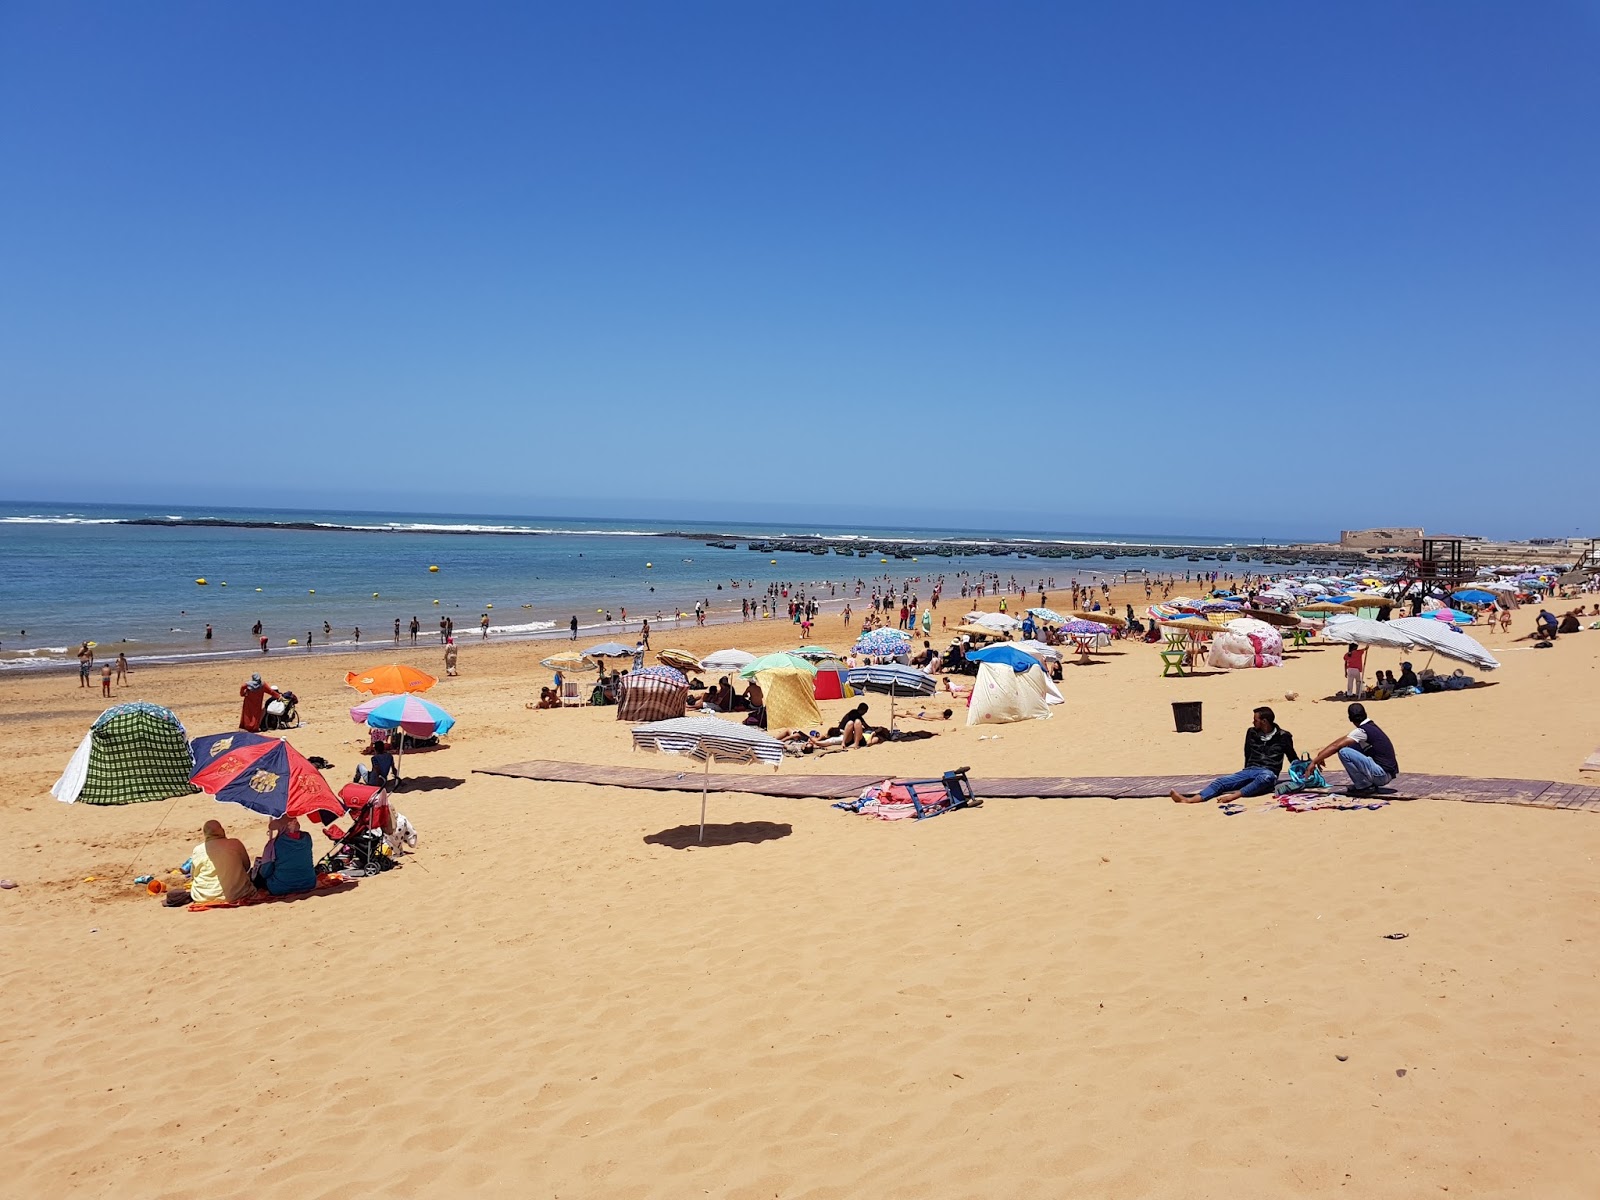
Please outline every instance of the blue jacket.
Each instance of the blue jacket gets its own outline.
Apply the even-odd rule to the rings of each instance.
[[[308,832],[301,830],[298,837],[291,837],[281,832],[275,839],[274,860],[263,862],[260,871],[261,883],[271,895],[284,895],[314,890],[316,885],[313,840]]]

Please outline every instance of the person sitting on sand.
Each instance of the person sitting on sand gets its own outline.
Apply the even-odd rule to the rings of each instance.
[[[1400,664],[1401,668],[1401,674],[1393,680],[1392,691],[1402,691],[1409,688],[1416,689],[1420,687],[1419,680],[1410,661],[1404,661]]]
[[[313,840],[310,834],[301,830],[297,819],[291,815],[269,821],[269,839],[256,866],[254,877],[256,885],[272,895],[285,895],[311,891],[316,887]]]
[[[1276,726],[1274,710],[1264,706],[1254,709],[1252,723],[1245,736],[1243,770],[1214,780],[1197,793],[1186,794],[1173,790],[1170,794],[1172,801],[1180,803],[1198,803],[1215,799],[1225,804],[1242,798],[1264,795],[1273,791],[1284,760],[1297,758],[1292,733]]]
[[[1353,782],[1347,793],[1356,797],[1369,795],[1398,776],[1399,772],[1396,753],[1391,740],[1368,716],[1363,705],[1355,703],[1348,705],[1347,714],[1353,727],[1349,733],[1320,750],[1312,759],[1313,765],[1319,767],[1329,758],[1336,754]]]
[[[1558,634],[1568,634],[1580,632],[1581,626],[1578,616],[1575,612],[1569,612],[1563,616],[1558,627]]]
[[[165,904],[175,907],[195,903],[231,902],[251,898],[257,894],[251,879],[249,854],[241,841],[227,837],[223,826],[217,820],[207,820],[202,829],[203,841],[194,847],[190,861],[191,875],[189,888],[169,890],[166,894]]]
[[[371,767],[357,766],[355,782],[378,787],[394,789],[399,787],[401,781],[395,761],[386,742],[379,740],[374,743],[371,750]]]

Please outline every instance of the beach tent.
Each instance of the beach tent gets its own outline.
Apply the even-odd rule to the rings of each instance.
[[[1050,717],[1048,700],[1048,679],[1038,663],[1020,672],[1007,663],[981,661],[968,708],[967,724],[1004,723],[1030,719],[1046,719]]]
[[[824,723],[815,701],[813,677],[808,671],[791,668],[779,668],[759,673],[756,678],[761,688],[767,713],[767,729],[815,729]]]
[[[813,686],[813,695],[815,700],[825,700],[845,698],[855,694],[846,680],[844,667],[819,667]]]
[[[1212,638],[1207,658],[1208,665],[1226,669],[1278,666],[1283,664],[1281,635],[1271,624],[1249,617],[1239,617],[1227,622],[1226,627]]]
[[[969,661],[1000,664],[1020,673],[1039,666],[1039,660],[1033,655],[1015,645],[1007,643],[990,646],[966,654]]]
[[[631,722],[663,720],[683,716],[687,706],[688,684],[682,673],[668,667],[659,666],[644,668],[621,676],[617,720]]]
[[[93,724],[51,791],[61,802],[97,805],[117,805],[160,800],[201,790],[189,782],[194,762],[185,728],[170,710],[153,704],[136,702],[108,708]]]

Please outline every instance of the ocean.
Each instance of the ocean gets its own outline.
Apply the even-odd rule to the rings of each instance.
[[[101,657],[121,649],[134,661],[176,661],[191,657],[259,654],[252,628],[259,620],[274,652],[337,650],[363,645],[392,646],[393,622],[419,618],[423,639],[437,645],[440,616],[452,617],[459,637],[478,638],[480,615],[489,613],[492,638],[564,636],[574,615],[585,639],[620,638],[645,618],[664,631],[702,602],[714,620],[739,619],[740,600],[760,597],[773,581],[794,585],[837,605],[856,600],[854,583],[915,580],[926,598],[935,578],[945,578],[945,596],[959,595],[961,581],[986,571],[1023,584],[1053,579],[1057,588],[1124,571],[1238,570],[1231,562],[1162,558],[1162,546],[1213,547],[1220,553],[1246,543],[1229,538],[1121,537],[1074,533],[751,525],[657,520],[551,520],[497,516],[0,502],[0,670],[40,669],[70,663],[79,642],[95,641]],[[1008,540],[1070,545],[1096,557],[1053,559],[979,553],[978,547]],[[749,543],[814,538],[828,553],[779,548],[752,551]],[[732,549],[705,544],[712,539],[735,543]]]

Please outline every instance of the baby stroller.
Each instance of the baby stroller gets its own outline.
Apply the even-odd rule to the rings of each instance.
[[[298,697],[292,691],[284,690],[279,693],[279,698],[268,701],[263,710],[260,727],[264,731],[279,730],[298,726],[299,722],[297,709]]]
[[[311,814],[311,820],[324,825],[324,832],[334,843],[318,866],[318,872],[338,872],[347,876],[375,874],[398,865],[393,848],[397,829],[396,817],[385,789],[369,785],[350,783],[340,790],[339,796],[346,806],[350,823],[347,829],[333,823],[338,817],[325,811]]]

